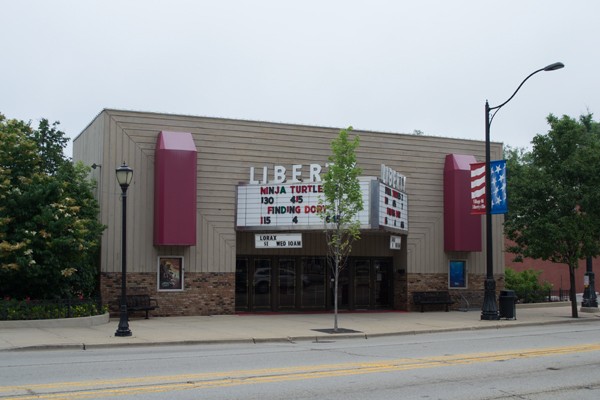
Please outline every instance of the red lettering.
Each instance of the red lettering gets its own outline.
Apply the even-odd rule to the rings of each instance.
[[[309,213],[320,213],[325,212],[325,206],[319,205],[310,205],[312,206],[307,205],[305,206],[304,207],[304,212],[308,214]]]

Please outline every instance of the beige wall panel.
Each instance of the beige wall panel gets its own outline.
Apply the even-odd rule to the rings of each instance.
[[[96,168],[91,170],[90,176],[96,183],[95,197],[99,203],[100,209],[100,222],[105,225],[107,224],[106,220],[107,212],[105,205],[108,197],[105,176],[107,168],[104,161],[105,154],[108,152],[105,143],[105,132],[107,120],[102,112],[93,122],[89,124],[73,143],[73,158],[75,162],[80,161],[89,166],[97,164]],[[109,238],[106,234],[101,237],[100,246],[101,244],[100,255],[101,259],[105,259],[107,250],[109,246]]]
[[[112,150],[106,159],[105,165],[107,166],[105,174],[109,196],[106,203],[112,202],[113,206],[107,208],[114,211],[108,217],[106,222],[108,226],[106,235],[109,239],[109,251],[103,254],[102,270],[108,272],[121,272],[121,225],[122,211],[121,190],[116,180],[114,170],[125,161],[134,171],[134,178],[127,192],[127,263],[128,271],[135,272],[155,272],[156,253],[148,250],[148,245],[152,243],[152,220],[147,218],[147,211],[152,209],[153,196],[151,195],[153,188],[152,178],[153,173],[146,157],[140,148],[127,133],[123,131],[116,120],[108,113],[110,127],[107,131],[109,146]]]
[[[81,141],[95,129],[105,133],[105,148],[111,150],[104,160],[103,173],[106,195],[101,201],[120,202],[120,191],[114,177],[114,169],[126,156],[136,174],[134,183],[130,189],[131,203],[128,207],[128,224],[135,224],[139,236],[127,237],[134,249],[129,257],[138,260],[137,269],[141,272],[155,271],[156,256],[172,249],[152,247],[153,221],[153,186],[154,150],[157,135],[161,130],[191,132],[198,150],[197,168],[198,176],[198,210],[197,229],[198,245],[186,249],[186,270],[196,272],[231,272],[235,271],[236,237],[234,227],[236,183],[248,183],[250,166],[256,167],[257,179],[263,166],[268,166],[271,180],[273,165],[282,165],[289,169],[292,164],[326,163],[330,152],[330,142],[338,133],[338,129],[282,124],[112,110],[105,110],[82,134]],[[409,195],[409,233],[406,243],[408,258],[407,272],[439,273],[447,271],[448,259],[454,257],[443,252],[443,170],[446,153],[471,154],[482,161],[484,152],[483,142],[411,135],[354,131],[362,137],[357,156],[364,175],[379,177],[381,162],[407,176],[407,191]],[[103,206],[103,222],[109,226],[103,248],[103,271],[120,271],[120,207],[111,207],[113,214],[109,215],[109,208]],[[356,244],[355,253],[362,254],[368,246],[374,246],[385,255],[388,236],[365,236],[365,240]],[[323,254],[323,244],[318,235],[305,234],[305,249],[297,250],[298,254]],[[237,243],[237,253],[248,251],[254,254],[253,234],[241,234],[244,243]],[[469,269],[481,272],[482,253],[468,253]],[[498,237],[494,258],[500,264],[502,239]],[[493,142],[493,158],[501,158],[501,145]],[[108,130],[98,128],[100,119],[107,121]],[[493,230],[499,235],[501,231],[501,223],[496,223]],[[140,193],[141,187],[146,187],[145,193]]]
[[[96,182],[95,197],[100,201],[103,194],[102,182],[103,160],[103,156],[105,148],[103,142],[104,136],[105,118],[98,118],[86,128],[89,133],[73,143],[74,162],[82,161],[85,165],[89,166],[96,164],[96,168],[91,170],[90,177]]]
[[[131,139],[128,157],[127,163],[134,168],[134,174],[136,182],[136,187],[131,192],[133,202],[129,205],[128,214],[133,211],[133,222],[135,228],[128,229],[128,233],[132,234],[132,244],[130,248],[133,252],[132,256],[134,260],[140,260],[140,264],[134,264],[134,268],[131,272],[148,272],[149,266],[155,263],[151,252],[146,251],[147,243],[152,243],[153,237],[153,228],[152,221],[146,218],[145,210],[153,210],[153,196],[147,194],[153,192],[153,163],[149,162],[148,157],[144,155],[142,149]]]
[[[104,111],[99,117],[103,120],[104,128],[102,132],[101,131],[104,150],[104,154],[102,160],[102,170],[103,192],[100,206],[102,211],[101,218],[102,222],[106,227],[103,237],[101,260],[101,267],[104,272],[104,267],[108,265],[108,260],[112,257],[111,253],[115,251],[115,243],[118,243],[115,237],[115,231],[109,227],[114,226],[117,212],[121,210],[114,205],[119,199],[118,195],[119,189],[113,185],[116,183],[113,177],[115,167],[112,162],[111,153],[116,151],[111,147],[116,139],[112,133],[114,123]],[[120,264],[115,266],[112,262],[106,271],[120,270]]]
[[[104,237],[107,239],[107,243],[103,250],[101,262],[101,268],[103,272],[116,272],[121,270],[120,263],[120,246],[121,234],[119,229],[118,234],[115,228],[118,222],[120,228],[121,209],[120,204],[120,192],[114,176],[114,169],[118,166],[115,161],[117,158],[116,154],[119,150],[117,146],[116,123],[108,114],[103,114],[104,118],[107,119],[107,128],[105,131],[105,140],[110,151],[105,154],[103,166],[103,173],[106,195],[101,209],[106,211],[106,215],[102,219],[104,224],[107,226]],[[118,257],[115,257],[115,253],[118,253]]]

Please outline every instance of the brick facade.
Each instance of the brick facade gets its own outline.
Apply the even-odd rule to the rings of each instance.
[[[481,308],[483,303],[485,275],[468,274],[468,288],[464,289],[448,289],[448,274],[408,274],[407,279],[407,302],[406,306],[408,311],[417,311],[421,308],[415,306],[412,300],[412,292],[424,291],[448,290],[454,302],[450,308],[455,310],[469,308]],[[496,299],[500,291],[504,289],[504,275],[495,275],[496,285]]]
[[[403,272],[400,274],[396,274],[395,273],[396,277],[393,288],[394,288],[394,300],[393,309],[397,310],[408,311],[409,309],[409,300],[407,294],[407,275]]]
[[[128,293],[134,294],[139,293],[148,294],[153,298],[157,299],[159,306],[157,310],[151,311],[152,316],[188,316],[233,314],[235,310],[235,273],[185,273],[185,291],[157,291],[157,277],[155,273],[127,273],[127,285]],[[121,292],[121,273],[102,273],[100,279],[101,294],[104,303],[109,305],[113,316],[118,314],[117,302]]]
[[[151,315],[156,316],[224,315],[235,313],[235,273],[185,273],[185,291],[157,291],[156,273],[128,273],[127,286],[129,294],[146,293],[157,299],[159,306],[158,310],[151,311]],[[448,289],[448,274],[408,274],[397,279],[394,285],[394,309],[409,311],[418,311],[420,307],[415,307],[412,301],[412,293],[417,291],[440,290],[449,290],[452,298],[455,302],[451,308],[455,310],[467,308],[481,308],[483,301],[485,276],[469,274],[469,287],[465,289]],[[121,286],[121,273],[101,273],[101,286],[103,303],[110,305],[111,316],[118,316],[117,300],[120,294]],[[504,287],[504,276],[496,275],[497,296]]]

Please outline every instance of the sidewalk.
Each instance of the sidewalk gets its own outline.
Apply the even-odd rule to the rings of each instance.
[[[469,311],[389,312],[340,313],[338,317],[340,333],[333,334],[321,331],[333,328],[333,315],[329,313],[307,314],[251,314],[186,317],[152,317],[148,320],[135,318],[130,320],[131,337],[114,337],[119,320],[102,321],[99,325],[77,326],[64,326],[64,323],[48,327],[8,327],[7,321],[0,324],[0,351],[23,349],[47,349],[70,348],[74,349],[142,345],[177,344],[248,343],[309,340],[314,341],[354,337],[367,338],[385,335],[409,335],[432,332],[506,328],[510,327],[583,322],[600,323],[600,313],[579,312],[579,319],[571,319],[571,309],[568,303],[551,303],[546,305],[525,308],[517,305],[516,320],[482,321],[480,310]]]

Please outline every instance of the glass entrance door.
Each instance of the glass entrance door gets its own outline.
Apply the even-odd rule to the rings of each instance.
[[[248,276],[249,272],[248,259],[244,258],[240,258],[236,260],[235,285],[235,307],[236,311],[247,311],[249,308],[249,293],[248,289],[249,285]]]
[[[282,309],[294,309],[296,306],[296,291],[297,283],[296,264],[294,259],[279,259],[278,266],[278,301],[277,308]]]
[[[371,264],[370,260],[356,260],[354,264],[354,308],[360,309],[361,308],[368,309],[371,304]]]
[[[333,308],[333,282],[325,257],[257,257],[247,256],[236,259],[235,288],[235,307],[237,311],[321,310]],[[341,270],[338,285],[338,308],[351,310],[364,309],[389,308],[393,306],[393,264],[391,258],[350,258],[346,267]]]
[[[351,293],[350,276],[351,278],[350,267],[346,266],[339,272],[338,289],[338,309],[346,309],[350,308]],[[334,293],[334,284],[331,279],[331,299],[333,299]],[[333,307],[333,302],[331,306]]]
[[[252,291],[253,295],[253,310],[271,310],[271,293],[272,259],[254,259],[254,267]]]
[[[393,277],[391,260],[381,259],[375,259],[373,262],[375,275],[374,280],[374,296],[375,302],[374,306],[377,308],[388,308],[392,306],[392,293],[393,287],[392,283]]]
[[[306,309],[324,309],[326,302],[326,291],[328,287],[326,284],[326,259],[322,257],[306,257],[301,259],[301,274],[303,284],[301,288],[301,308]]]

